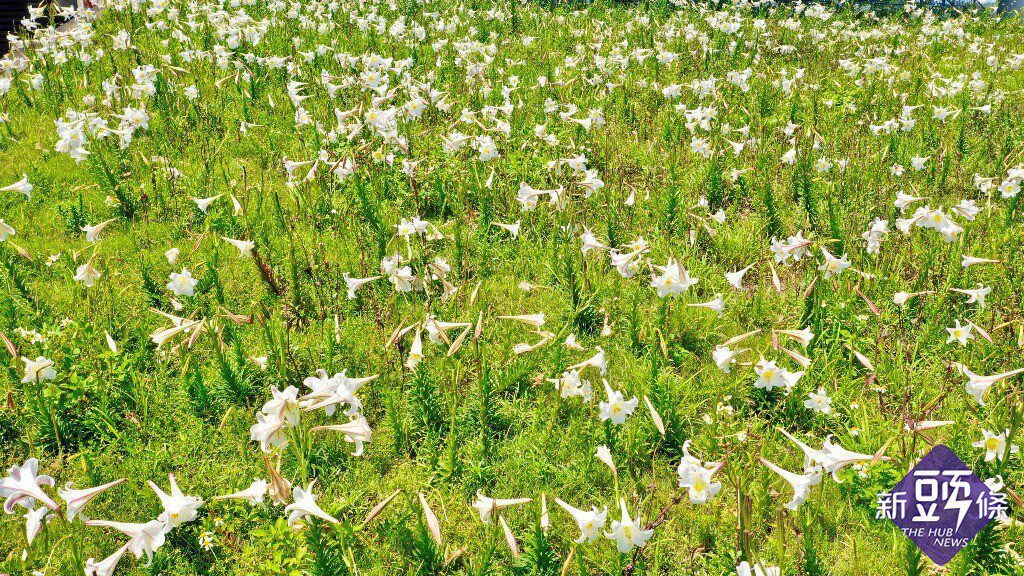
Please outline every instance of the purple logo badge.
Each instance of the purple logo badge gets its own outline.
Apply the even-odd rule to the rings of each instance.
[[[937,445],[889,492],[877,494],[877,518],[890,518],[935,564],[945,565],[961,550],[992,520],[1006,513],[1007,507],[1005,494],[993,491],[983,482],[946,446]]]

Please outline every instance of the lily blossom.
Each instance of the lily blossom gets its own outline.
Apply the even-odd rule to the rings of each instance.
[[[367,420],[360,414],[356,414],[350,422],[344,424],[319,426],[312,428],[313,432],[321,430],[341,432],[344,436],[346,442],[354,443],[357,447],[352,456],[362,456],[364,448],[364,444],[371,441],[372,431]]]
[[[639,400],[635,396],[629,400],[625,400],[621,391],[613,390],[606,379],[604,385],[608,400],[600,403],[600,417],[602,421],[609,420],[616,424],[623,424],[628,416],[630,416],[638,404]]]
[[[181,524],[194,520],[198,514],[198,510],[202,505],[204,500],[200,497],[185,496],[178,486],[174,474],[168,474],[171,493],[166,493],[153,482],[149,480],[148,486],[157,494],[164,508],[164,512],[159,517],[162,521],[166,522],[169,528],[173,528]]]
[[[91,243],[94,243],[98,241],[100,233],[111,223],[116,220],[112,218],[93,226],[85,226],[80,229],[85,232],[86,240]]]
[[[128,548],[138,559],[144,554],[148,557],[145,566],[151,565],[153,554],[166,542],[166,534],[170,528],[166,522],[158,519],[143,523],[130,523],[100,520],[89,520],[84,523],[88,526],[108,527],[118,531],[130,537]]]
[[[58,489],[58,495],[67,503],[65,512],[66,518],[70,521],[89,503],[100,494],[126,481],[125,477],[108,483],[90,488],[80,489],[72,489],[72,482],[68,482],[64,488]]]
[[[24,173],[22,179],[10,185],[0,188],[0,192],[18,192],[22,193],[26,196],[26,200],[31,200],[31,193],[34,188],[32,184],[28,182],[27,175]]]
[[[694,504],[704,504],[720,492],[722,486],[720,482],[713,481],[714,474],[721,469],[723,464],[709,463],[704,463],[689,453],[690,440],[686,440],[683,445],[684,454],[677,468],[680,487],[688,488],[690,501]]]
[[[619,553],[627,553],[636,547],[642,548],[653,534],[653,529],[644,530],[639,517],[635,519],[631,518],[624,499],[620,499],[621,516],[620,520],[611,522],[611,532],[605,532],[606,537],[615,541]]]
[[[496,499],[485,496],[479,491],[477,491],[476,498],[472,504],[479,514],[482,522],[489,524],[493,513],[507,507],[524,504],[531,502],[532,498]]]
[[[784,479],[790,485],[794,492],[793,498],[783,506],[790,510],[796,511],[802,503],[806,501],[810,493],[811,487],[820,483],[821,479],[821,475],[820,470],[805,474],[797,474],[786,470],[763,458],[759,460],[766,466]]]
[[[12,466],[9,470],[9,476],[0,480],[0,497],[7,498],[3,510],[8,514],[14,514],[14,505],[20,505],[30,510],[34,509],[36,499],[52,510],[58,510],[58,505],[41,489],[43,485],[53,486],[56,482],[51,476],[38,474],[38,460],[30,457],[22,466]]]
[[[983,376],[975,373],[962,364],[956,363],[957,368],[969,379],[965,386],[968,393],[977,401],[979,405],[984,406],[984,396],[991,386],[1003,380],[1024,372],[1024,368],[1021,368],[998,374],[987,376]]]
[[[607,374],[607,363],[604,351],[600,346],[596,346],[597,353],[590,358],[567,368],[567,370],[573,370],[580,371],[586,367],[593,367],[598,369],[602,375]]]
[[[374,276],[363,278],[351,278],[348,274],[344,274],[344,279],[347,289],[347,295],[348,299],[352,300],[356,298],[356,291],[360,289],[363,286],[382,278],[382,276]]]
[[[545,324],[545,316],[543,312],[539,313],[526,315],[504,316],[498,316],[499,319],[510,320],[526,324],[538,329]]]
[[[307,516],[313,516],[335,524],[340,522],[321,509],[316,503],[316,496],[312,491],[315,480],[305,489],[297,486],[293,487],[293,502],[285,507],[285,512],[289,514],[288,522],[289,526],[293,526],[299,521],[303,519]]]
[[[22,356],[22,360],[25,364],[25,373],[20,383],[39,383],[56,378],[56,373],[53,361],[42,356],[39,356],[34,360]]]
[[[246,501],[253,505],[259,504],[263,503],[268,489],[268,483],[262,479],[256,479],[246,489],[226,495],[218,496],[214,497],[213,500],[237,499]]]
[[[26,520],[26,538],[29,545],[31,545],[35,538],[42,529],[44,522],[47,522],[47,517],[51,514],[51,510],[45,507],[40,507],[29,511],[23,516]]]
[[[718,369],[727,374],[731,372],[731,365],[736,362],[736,357],[750,350],[746,348],[736,350],[732,350],[728,346],[722,345],[718,345],[713,352],[713,359]]]
[[[195,203],[200,211],[204,214],[206,214],[211,204],[222,196],[224,194],[218,194],[218,195],[206,198],[191,198]]]
[[[113,576],[116,570],[116,568],[122,557],[130,548],[132,542],[128,542],[116,551],[104,559],[98,562],[91,558],[87,560],[84,568],[85,576]]]
[[[239,250],[242,257],[252,257],[252,252],[255,247],[255,243],[253,241],[238,239],[234,239],[222,236],[222,240],[232,245]]]
[[[555,502],[568,513],[572,516],[578,527],[581,533],[579,537],[574,540],[577,544],[594,541],[600,536],[602,528],[605,526],[608,510],[606,505],[601,511],[596,506],[590,511],[578,509],[570,505],[559,498],[555,498]]]

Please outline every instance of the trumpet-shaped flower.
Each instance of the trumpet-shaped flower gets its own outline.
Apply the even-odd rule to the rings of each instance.
[[[90,488],[80,489],[72,489],[72,482],[68,482],[64,488],[58,489],[58,494],[66,503],[65,514],[68,521],[73,520],[82,509],[101,493],[122,483],[127,479],[122,478],[108,483]]]
[[[158,519],[166,523],[169,529],[193,520],[197,517],[199,508],[203,505],[203,498],[184,495],[178,486],[174,474],[168,474],[171,493],[166,493],[151,480],[147,484],[156,493],[162,504],[164,511]]]
[[[616,424],[623,424],[629,415],[630,416],[638,404],[638,400],[635,396],[629,400],[625,400],[621,391],[613,390],[606,380],[604,385],[608,400],[599,403],[600,412],[600,417],[602,421],[609,420]]]
[[[214,497],[213,500],[218,500],[233,499],[246,501],[253,505],[259,504],[263,503],[268,489],[268,483],[262,479],[256,479],[246,489],[226,495],[218,496]]]
[[[35,538],[41,530],[45,522],[49,521],[47,517],[53,512],[48,508],[44,507],[40,507],[33,510],[29,510],[24,516],[26,523],[26,538],[29,545],[31,545]]]
[[[356,293],[360,288],[381,278],[381,276],[374,276],[363,278],[351,278],[348,274],[344,274],[344,279],[347,289],[347,295],[348,299],[352,300],[356,298]]]
[[[23,174],[22,179],[10,185],[0,188],[0,192],[18,192],[23,194],[26,196],[26,200],[31,200],[31,193],[34,188],[32,184],[28,182],[27,174]]]
[[[87,262],[77,267],[73,279],[78,282],[80,282],[87,288],[94,286],[96,281],[102,276],[102,273],[95,267],[93,259],[89,259]]]
[[[1008,454],[1012,455],[1019,452],[1019,446],[1015,445],[1010,445],[1007,452],[1007,439],[1009,435],[1009,429],[997,434],[997,433],[982,429],[983,439],[973,443],[972,445],[977,448],[981,448],[985,450],[985,461],[989,462],[997,459],[1001,461],[1005,459]]]
[[[755,387],[770,390],[780,387],[784,387],[790,390],[795,386],[804,373],[803,371],[791,372],[781,368],[773,361],[766,360],[762,358],[755,367],[755,371],[758,375],[758,379],[755,383]]]
[[[824,278],[827,279],[840,274],[851,265],[846,255],[839,257],[832,255],[825,247],[821,247],[821,249],[825,262],[818,267],[819,270],[824,272]]]
[[[128,542],[109,556],[98,562],[94,558],[90,558],[86,561],[84,569],[85,576],[113,576],[120,561],[123,556],[130,548],[132,542]]]
[[[721,465],[703,462],[689,453],[690,440],[686,440],[683,446],[684,454],[677,468],[680,487],[688,488],[690,501],[694,504],[704,504],[720,492],[722,486],[720,482],[715,482],[712,477],[721,467]]]
[[[170,530],[170,526],[162,520],[158,519],[143,523],[131,523],[100,520],[89,520],[84,523],[88,526],[108,527],[129,536],[130,540],[127,545],[129,550],[134,554],[136,558],[141,558],[144,553],[147,557],[146,567],[151,564],[153,555],[166,541],[166,534]]]
[[[494,513],[508,507],[518,505],[529,503],[533,500],[529,498],[496,499],[485,496],[478,490],[475,499],[471,505],[477,510],[482,522],[489,524]]]
[[[308,487],[304,489],[298,486],[293,487],[293,502],[285,507],[285,512],[289,514],[288,523],[291,527],[306,517],[311,516],[319,518],[332,523],[337,524],[339,521],[321,509],[315,501],[317,497],[312,491],[314,483],[311,482]]]
[[[655,266],[655,269],[659,270],[660,274],[653,276],[651,284],[657,291],[659,297],[674,296],[679,294],[687,290],[698,282],[698,279],[691,277],[686,269],[680,266],[676,260],[670,258],[668,262],[665,266]]]
[[[977,401],[979,405],[984,406],[984,396],[991,386],[1003,380],[1024,372],[1024,368],[1021,368],[998,374],[988,376],[984,376],[974,373],[964,365],[957,363],[956,365],[961,372],[969,379],[965,386],[968,393]]]
[[[974,338],[972,331],[973,326],[968,322],[967,324],[961,325],[960,320],[955,320],[955,326],[946,328],[946,329],[949,334],[946,343],[958,342],[961,346],[966,346],[969,340]]]
[[[605,526],[608,510],[605,506],[601,511],[595,506],[589,511],[578,509],[561,500],[556,497],[555,502],[568,513],[570,514],[576,523],[581,533],[579,537],[575,539],[576,544],[580,544],[594,541],[601,535],[601,531]]]
[[[22,356],[22,360],[25,364],[25,373],[20,383],[39,383],[56,378],[56,373],[53,361],[42,356],[39,356],[34,360]]]
[[[811,488],[821,482],[821,473],[817,470],[804,474],[797,474],[786,470],[761,457],[761,462],[766,466],[784,479],[791,487],[794,493],[793,498],[788,502],[784,506],[788,509],[796,511],[802,503],[806,501],[810,494]]]
[[[170,273],[170,280],[165,287],[177,296],[188,296],[190,297],[194,295],[194,290],[198,282],[192,275],[187,268],[183,268],[182,273]]]
[[[42,489],[43,485],[52,486],[56,483],[52,477],[38,474],[38,459],[30,458],[20,466],[12,466],[7,477],[0,480],[0,498],[6,498],[4,509],[7,514],[13,514],[15,505],[20,505],[30,510],[34,509],[37,500],[52,510],[58,510],[58,505]]]
[[[621,518],[617,521],[613,520],[610,526],[610,532],[605,532],[606,537],[615,541],[619,553],[628,553],[636,547],[643,548],[653,534],[653,529],[644,530],[639,517],[635,519],[631,518],[624,499],[620,499]]]
[[[345,441],[356,445],[356,449],[352,456],[362,456],[364,448],[364,443],[370,442],[372,435],[372,431],[367,420],[360,414],[355,414],[350,422],[344,424],[320,426],[313,428],[313,430],[323,430],[341,432],[344,436]]]
[[[736,362],[736,357],[749,350],[747,349],[732,350],[728,346],[718,345],[713,352],[713,359],[718,369],[727,374],[731,372],[731,365]]]

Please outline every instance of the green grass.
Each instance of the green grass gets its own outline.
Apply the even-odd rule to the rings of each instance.
[[[128,4],[109,7],[72,31],[37,30],[25,70],[5,66],[11,85],[0,98],[0,188],[27,176],[33,193],[0,192],[0,217],[17,232],[0,243],[0,331],[9,342],[0,394],[0,450],[5,467],[38,457],[42,472],[81,488],[128,477],[84,509],[89,518],[145,523],[163,511],[147,480],[165,488],[172,472],[185,493],[206,499],[197,519],[171,530],[149,569],[126,554],[118,573],[187,574],[733,574],[741,560],[782,567],[782,574],[856,576],[935,572],[889,521],[875,519],[875,493],[888,490],[933,443],[948,444],[982,479],[1000,475],[1009,491],[1023,492],[1020,455],[986,463],[981,430],[1011,430],[1010,443],[1022,444],[1021,378],[996,383],[982,408],[966,393],[958,362],[985,376],[1021,367],[1024,285],[1019,200],[976,187],[974,174],[1001,182],[1022,163],[1024,103],[1020,21],[983,14],[771,8],[599,3],[578,6],[472,1],[344,2],[300,4],[168,2],[178,17]],[[282,507],[211,500],[269,476],[249,429],[273,388],[298,387],[318,370],[379,377],[357,393],[374,435],[360,458],[339,433],[310,431],[348,418],[305,411],[289,446],[266,455],[296,487],[315,478],[319,505],[342,522],[288,527]],[[78,574],[87,558],[105,558],[125,541],[111,530],[55,520],[28,546],[22,507],[0,523],[0,573]],[[783,508],[793,492],[759,457],[798,472],[803,456],[780,427],[817,447],[829,435],[847,449],[891,458],[822,481],[796,513]],[[675,259],[700,282],[675,298],[658,298],[646,260],[632,279],[620,276],[604,251],[580,252],[584,228],[615,249],[643,236],[651,265]],[[553,498],[619,519],[618,496],[655,531],[645,548],[621,555],[608,538],[576,546],[577,528]],[[599,420],[603,376],[588,367],[592,399],[563,398],[548,380],[595,353],[604,349],[610,385],[640,403],[621,427]],[[146,109],[150,121],[122,148],[117,134],[91,135],[82,162],[59,150],[56,120],[88,110],[116,130],[126,106]],[[1023,540],[1019,523],[986,531],[948,567],[950,574],[1022,574],[1021,560],[1003,548]],[[396,292],[386,278],[364,286],[351,301],[343,278],[381,275],[381,259],[396,253],[420,276],[435,257],[446,259],[453,297],[434,279],[426,291]],[[720,493],[706,505],[691,504],[675,473],[687,439],[700,459],[723,462]],[[456,353],[423,337],[424,358],[413,371],[405,366],[417,328],[387,347],[396,329],[420,324],[428,316],[472,325]],[[365,126],[346,137],[371,109],[401,108],[418,94],[430,103],[418,119],[402,116],[391,139]],[[477,494],[535,501],[501,511],[522,552],[514,559],[497,521],[484,525],[470,504]],[[357,80],[370,54],[408,63],[389,75],[395,96],[380,102]],[[895,229],[922,204],[942,209],[964,230],[950,243],[932,228]],[[758,355],[805,374],[790,392],[754,388]],[[171,323],[155,311],[205,321],[195,338],[178,335],[158,349],[150,335]],[[493,137],[499,156],[484,162],[470,145],[448,154],[443,141],[455,132]],[[563,188],[568,200],[524,212],[516,198],[521,181],[537,189]],[[572,168],[547,164],[583,154],[604,185],[587,199]],[[770,245],[798,232],[812,241],[800,262],[773,263]],[[714,366],[714,347],[756,329],[734,348],[750,348],[728,375]],[[402,239],[395,226],[416,215],[440,229],[443,240]],[[57,378],[23,384],[23,357],[52,359]],[[946,328],[967,319],[991,333],[964,346],[948,342]],[[598,109],[606,124],[589,128],[561,118],[547,103],[578,106],[577,120]],[[868,254],[862,234],[876,217],[890,221],[879,254]],[[176,297],[164,285],[186,266],[198,281],[193,297]],[[915,106],[913,128],[875,136],[870,128],[900,117],[904,105]],[[820,270],[823,246],[856,268],[826,279]],[[500,316],[542,313],[550,338]],[[153,94],[133,94],[134,70],[154,65]],[[829,415],[808,410],[803,402],[821,387],[833,399]],[[690,126],[678,106],[715,109],[706,127]],[[298,126],[288,82],[306,82],[298,91],[311,123]],[[439,520],[442,545],[434,541],[417,496],[421,492]],[[955,291],[981,284],[991,288],[983,309]],[[771,331],[807,327],[816,335],[807,347]],[[72,278],[90,260],[102,275],[91,288]],[[901,214],[894,205],[898,191],[928,198]],[[252,240],[255,258],[246,258],[220,237]],[[722,293],[724,313],[686,306]],[[981,210],[971,222],[950,209],[968,198]],[[951,419],[955,424],[910,434],[908,424]],[[739,292],[723,276],[753,263]],[[113,219],[93,245],[79,229]],[[618,476],[593,455],[601,444],[610,447]],[[366,513],[397,490],[403,491],[369,524]],[[322,151],[328,160],[298,167],[290,179],[283,162],[315,160]],[[255,34],[230,51],[233,25]],[[753,141],[737,156],[731,150],[744,126]],[[716,89],[702,99],[693,83],[713,77]],[[696,136],[716,152],[708,159],[690,148]],[[746,92],[726,78],[749,67]],[[964,268],[963,254],[1001,261]],[[341,160],[356,166],[341,179],[329,172]],[[541,494],[547,499],[551,529],[541,529]],[[220,196],[204,215],[191,199]],[[931,292],[896,306],[896,292]],[[958,110],[944,122],[933,118],[934,106]],[[519,222],[518,239],[492,224]],[[647,397],[664,423],[662,435],[644,402]],[[803,369],[780,346],[812,360]],[[115,47],[120,31],[130,32],[130,48]],[[667,99],[661,89],[679,84],[681,96]],[[514,345],[550,342],[522,355]],[[735,33],[711,23],[737,18]],[[173,246],[181,251],[173,267],[163,254]],[[818,171],[819,158],[846,165]],[[214,533],[210,550],[199,545],[203,532]],[[585,350],[561,345],[572,333]],[[330,95],[320,71],[340,88]],[[538,124],[558,141],[543,142]],[[117,76],[110,96],[101,84]],[[400,19],[405,35],[388,31]],[[793,165],[780,161],[794,147]]]

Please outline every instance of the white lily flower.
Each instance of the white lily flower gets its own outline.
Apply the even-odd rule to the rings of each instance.
[[[477,510],[482,522],[489,524],[491,520],[493,513],[507,507],[529,503],[533,500],[529,498],[496,499],[485,496],[478,490],[475,499],[471,505]]]
[[[72,489],[72,482],[68,482],[64,488],[58,489],[58,494],[66,503],[65,516],[69,521],[73,520],[80,511],[97,496],[105,491],[118,485],[126,481],[125,477],[95,487],[82,489]]]
[[[315,501],[317,497],[312,491],[315,482],[311,482],[306,489],[297,486],[293,487],[293,502],[285,507],[285,512],[289,514],[288,521],[289,526],[293,526],[298,522],[308,516],[316,517],[335,524],[339,523],[339,521],[324,511],[317,505]]]
[[[555,502],[568,513],[572,516],[578,527],[581,533],[574,541],[579,544],[595,541],[601,534],[601,530],[605,526],[608,510],[606,505],[601,511],[596,506],[590,511],[578,509],[568,504],[560,499],[556,498]]]
[[[615,541],[617,549],[620,553],[628,553],[636,547],[643,548],[653,534],[653,529],[644,530],[639,517],[635,519],[631,518],[624,499],[620,499],[621,520],[611,522],[610,531],[604,533],[606,537]]]

